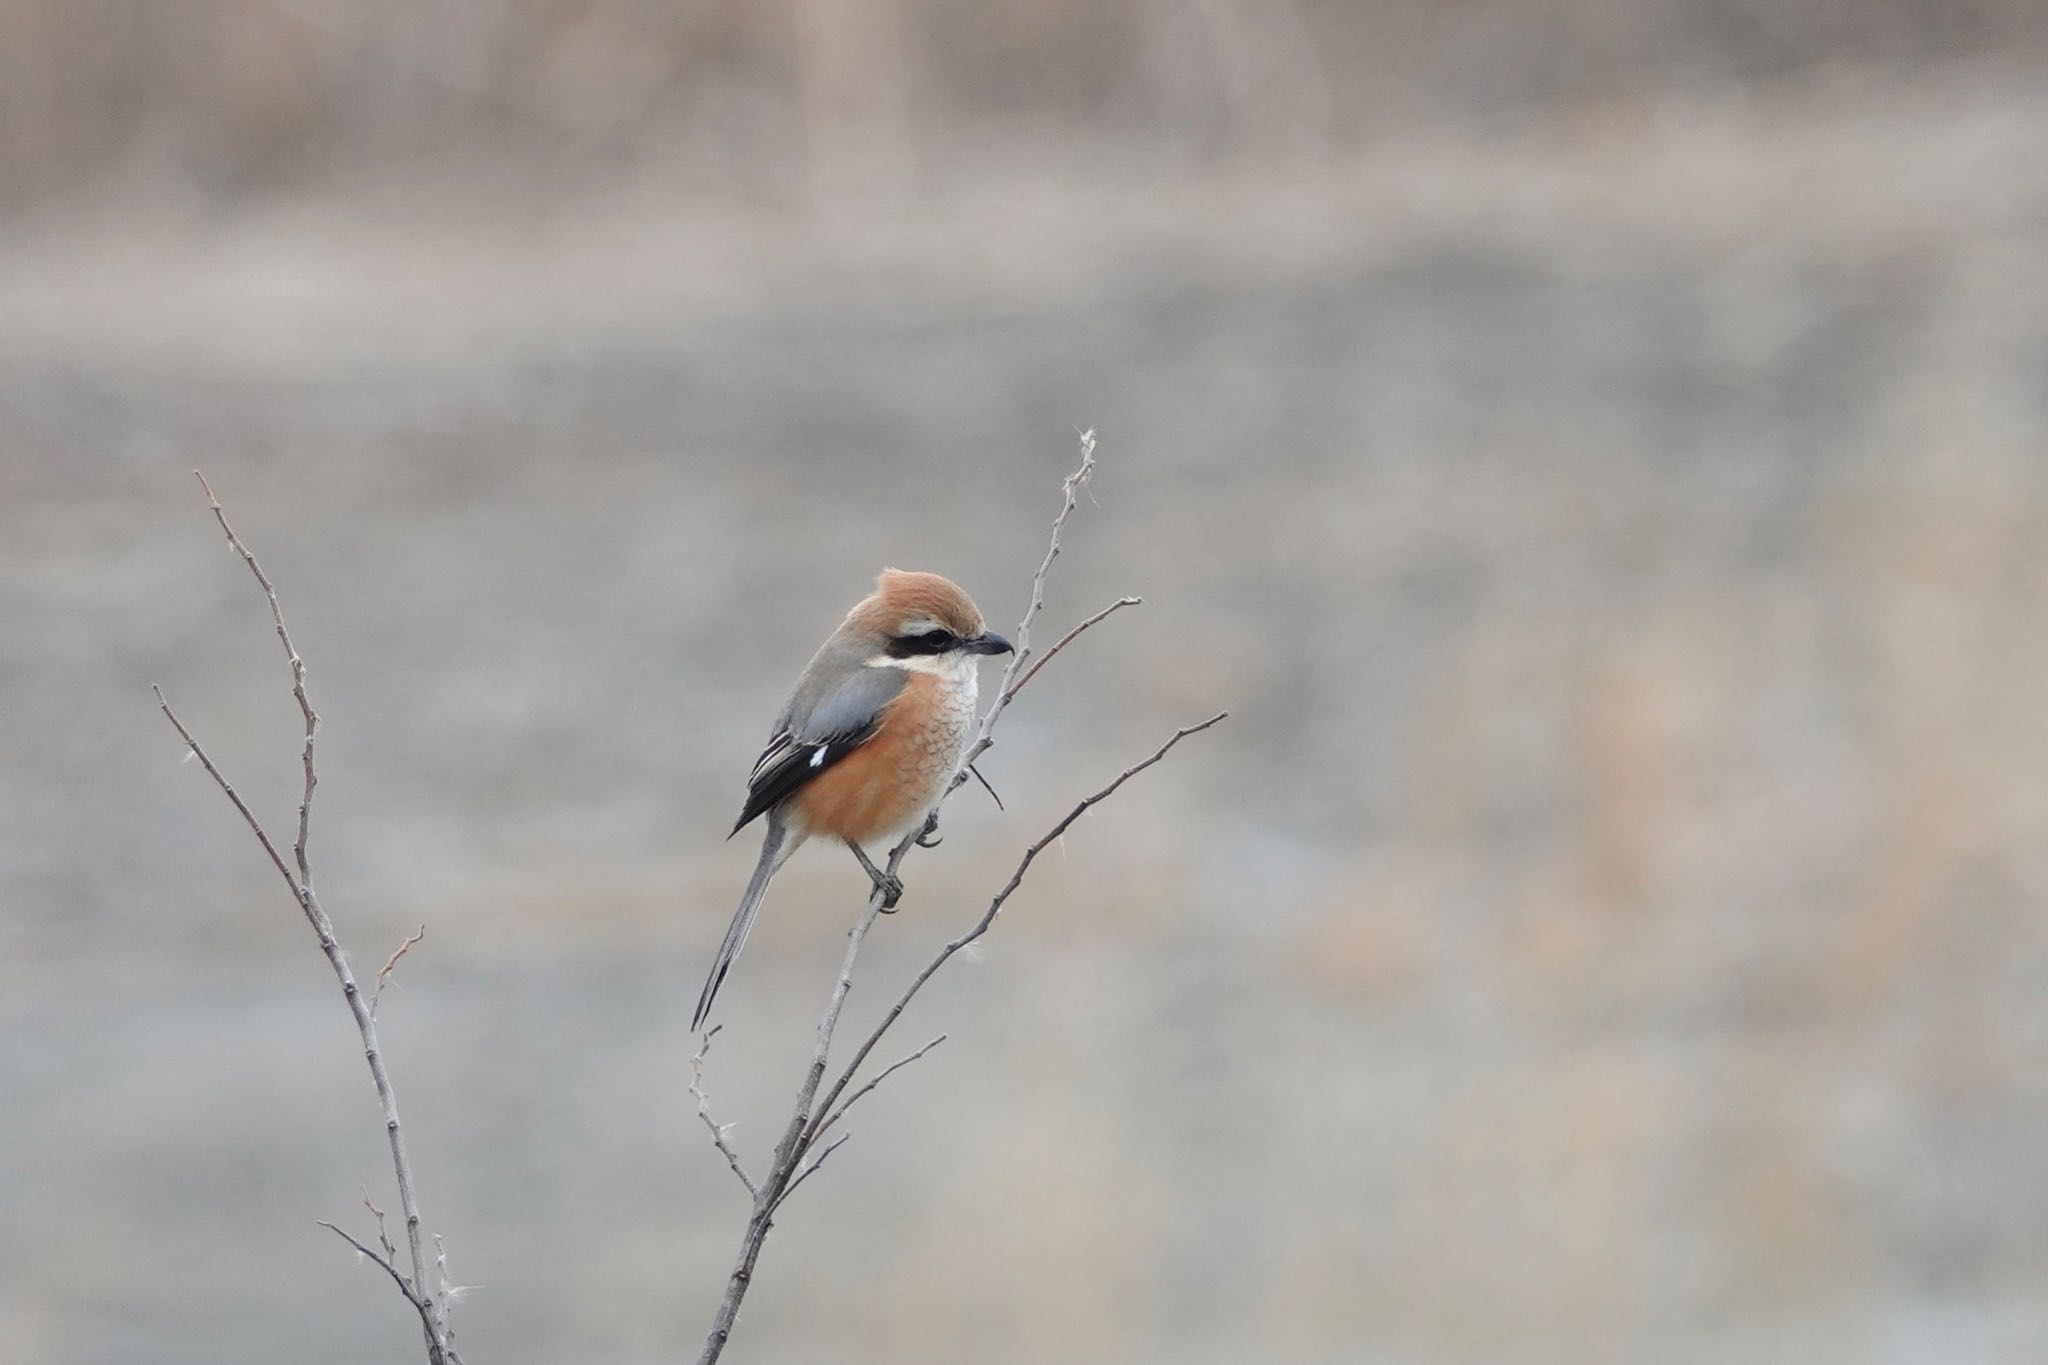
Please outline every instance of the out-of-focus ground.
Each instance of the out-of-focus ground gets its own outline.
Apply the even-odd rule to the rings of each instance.
[[[753,853],[721,839],[781,688],[882,563],[945,570],[1014,622],[1081,425],[1101,430],[1101,473],[1071,524],[1040,639],[1126,591],[1148,599],[1061,658],[1018,702],[986,767],[1009,811],[967,790],[864,960],[851,1010],[865,1022],[1075,796],[1219,706],[1234,716],[1088,818],[1038,868],[978,959],[936,982],[901,1034],[952,1040],[862,1105],[851,1142],[784,1213],[727,1359],[769,1362],[2034,1362],[2048,1350],[2048,187],[2048,30],[2030,5],[1499,4],[891,6],[60,4],[6,0],[0,26],[0,1359],[16,1365],[409,1359],[419,1343],[389,1285],[312,1223],[395,1202],[359,1048],[325,966],[262,855],[151,705],[156,681],[277,830],[297,797],[295,714],[261,599],[212,526],[189,470],[202,466],[279,586],[325,720],[314,848],[320,886],[361,971],[427,923],[381,1009],[431,1230],[446,1233],[469,1361],[653,1363],[695,1351],[746,1211],[686,1095],[689,1008]],[[709,1089],[750,1157],[769,1145],[862,887],[848,860],[812,850],[790,865],[725,996]]]

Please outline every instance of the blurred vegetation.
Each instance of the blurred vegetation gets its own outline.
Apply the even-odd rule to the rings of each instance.
[[[418,1347],[388,1289],[310,1223],[349,1215],[386,1163],[356,1040],[301,922],[150,701],[154,681],[274,823],[297,797],[295,717],[261,602],[208,519],[189,470],[202,465],[278,584],[322,714],[321,890],[361,968],[428,923],[381,1011],[429,1224],[447,1233],[470,1360],[619,1365],[674,1359],[706,1321],[744,1213],[686,1095],[689,1006],[750,862],[723,834],[781,689],[882,563],[945,570],[1013,623],[1080,425],[1101,430],[1103,462],[1056,571],[1047,634],[1127,591],[1145,595],[1033,683],[984,766],[1010,809],[965,791],[855,983],[856,1028],[1064,806],[1185,722],[1227,705],[1234,718],[1049,852],[986,946],[903,1025],[953,1039],[862,1107],[854,1140],[783,1218],[730,1360],[1366,1365],[2029,1365],[2048,1358],[2048,614],[2048,7],[2019,0],[1504,0],[807,3],[0,0],[0,1342],[5,1365],[406,1360]],[[709,1085],[744,1150],[775,1130],[860,885],[848,859],[805,853],[780,878],[729,998]]]
[[[770,196],[788,191],[792,167],[830,165],[850,155],[909,174],[924,160],[986,155],[988,138],[1124,138],[1173,155],[1328,153],[1407,124],[1510,119],[1534,109],[1625,114],[1627,104],[1734,85],[1767,86],[1842,68],[1899,71],[1946,59],[2043,51],[2048,13],[2028,0],[1402,0],[1368,4],[1321,0],[1050,0],[994,5],[968,0],[492,0],[424,5],[401,0],[0,0],[0,193],[16,207],[62,191],[176,179],[214,205],[374,177],[490,185],[508,175],[652,177]]]

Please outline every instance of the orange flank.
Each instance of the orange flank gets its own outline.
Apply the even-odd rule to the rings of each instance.
[[[877,734],[790,797],[789,810],[795,825],[809,835],[824,835],[867,844],[903,831],[935,801],[958,752],[959,731],[949,709],[941,704],[941,681],[928,674],[913,674],[887,709]]]

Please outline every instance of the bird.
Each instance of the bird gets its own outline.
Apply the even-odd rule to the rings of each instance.
[[[892,909],[901,884],[875,866],[862,845],[896,838],[927,821],[949,786],[975,725],[980,658],[1013,652],[1011,642],[987,629],[981,613],[964,589],[940,574],[884,568],[872,593],[858,602],[810,660],[777,717],[767,746],[753,765],[743,806],[728,839],[757,818],[766,817],[760,856],[705,983],[690,1027],[698,1032],[755,921],[771,878],[810,837],[838,839],[850,848]]]

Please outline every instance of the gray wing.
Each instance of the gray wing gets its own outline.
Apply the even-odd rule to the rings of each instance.
[[[733,832],[792,795],[875,735],[885,710],[907,684],[908,674],[900,668],[854,666],[830,689],[809,684],[823,658],[822,652],[801,682],[773,736],[752,770],[746,799]]]

